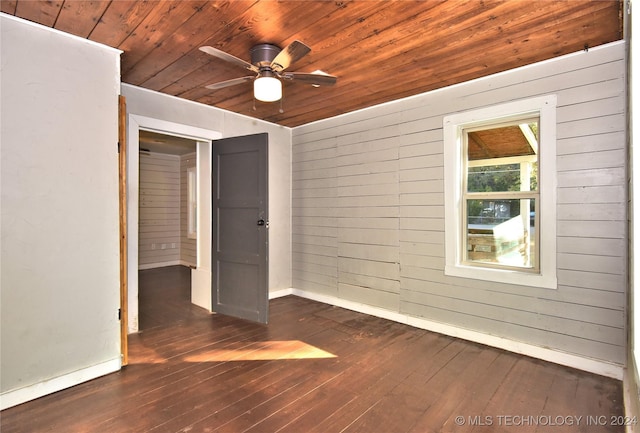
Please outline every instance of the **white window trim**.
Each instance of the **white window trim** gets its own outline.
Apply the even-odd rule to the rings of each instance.
[[[557,289],[556,262],[556,196],[557,192],[556,151],[556,113],[557,99],[556,95],[548,95],[454,114],[444,117],[443,124],[444,133],[445,195],[445,248],[446,252],[445,275],[511,284],[553,289]],[[532,273],[524,271],[488,268],[477,266],[462,265],[462,210],[463,155],[462,130],[466,128],[493,124],[499,121],[522,116],[529,113],[540,115],[540,146],[539,159],[540,181],[539,185],[541,197],[539,206],[540,240],[540,273]]]

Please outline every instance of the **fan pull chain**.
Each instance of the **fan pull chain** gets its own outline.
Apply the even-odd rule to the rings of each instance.
[[[283,107],[283,103],[284,95],[283,95],[280,100],[280,104],[279,113],[284,113]]]
[[[256,104],[256,100],[254,96],[253,101],[253,111],[257,111]]]

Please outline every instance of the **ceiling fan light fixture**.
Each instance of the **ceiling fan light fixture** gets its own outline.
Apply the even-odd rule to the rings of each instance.
[[[254,98],[263,102],[274,102],[280,100],[282,97],[282,84],[280,80],[273,76],[262,76],[255,79],[254,84]]]

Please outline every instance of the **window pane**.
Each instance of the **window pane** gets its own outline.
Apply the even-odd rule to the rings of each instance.
[[[537,190],[538,182],[537,157],[539,149],[538,128],[538,118],[532,118],[496,126],[465,130],[467,167],[467,192],[500,192]]]
[[[504,165],[494,165],[473,167],[469,167],[468,172],[467,188],[468,192],[497,192],[520,191],[520,176],[521,172],[520,168],[520,164],[506,164]]]
[[[499,126],[490,126],[483,128],[471,128],[465,131],[467,138],[467,157],[468,161],[486,160],[538,154],[537,150],[539,138],[538,118],[529,118],[529,119],[507,123]]]
[[[466,221],[467,245],[465,258],[467,262],[493,263],[493,264],[525,268],[536,268],[535,245],[535,222],[536,218],[535,209],[535,199],[503,200],[483,200],[473,199],[466,201],[467,216]]]

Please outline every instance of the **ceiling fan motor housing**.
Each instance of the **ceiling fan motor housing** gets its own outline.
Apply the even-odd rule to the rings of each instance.
[[[272,62],[275,58],[280,52],[281,48],[275,45],[266,43],[264,44],[260,44],[255,46],[250,49],[251,63],[261,69],[264,68],[270,68]]]

